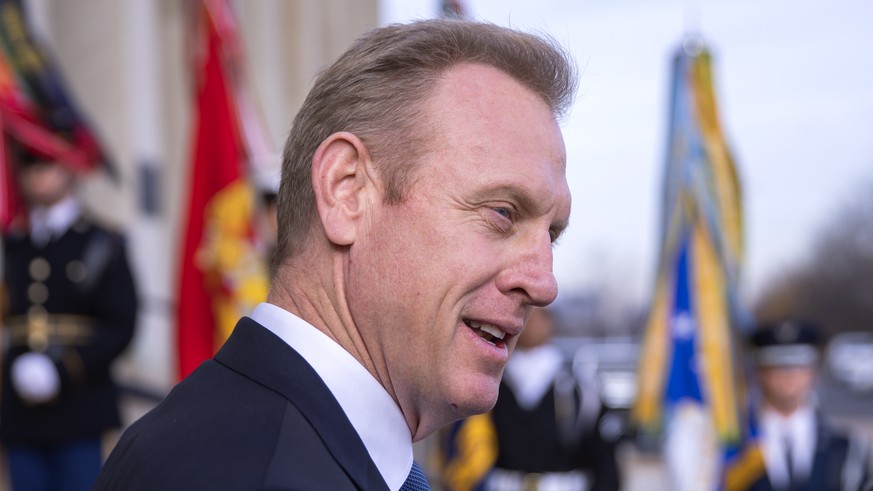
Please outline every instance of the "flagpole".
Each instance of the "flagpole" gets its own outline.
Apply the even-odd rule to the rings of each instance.
[[[702,7],[701,0],[685,0],[684,5],[684,23],[683,48],[688,55],[693,57],[699,55],[703,48]]]
[[[34,32],[39,38],[50,45],[55,45],[51,25],[51,9],[50,0],[28,0],[25,4],[23,11],[24,16]]]

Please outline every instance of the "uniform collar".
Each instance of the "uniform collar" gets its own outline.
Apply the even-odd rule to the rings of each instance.
[[[30,222],[30,233],[32,241],[38,245],[43,245],[53,238],[57,238],[61,236],[74,224],[81,214],[81,203],[73,196],[68,196],[56,204],[46,207],[38,206],[31,209],[29,214]]]
[[[790,445],[794,479],[803,478],[809,475],[812,468],[817,440],[817,415],[814,407],[808,403],[803,405],[789,415],[783,415],[769,408],[763,410],[761,416],[761,422],[765,463],[771,482],[780,484],[788,482],[786,454]]]
[[[504,381],[511,389],[517,401],[521,407],[529,411],[537,407],[552,386],[558,374],[564,365],[564,358],[562,352],[552,344],[546,344],[527,349],[516,349],[505,368]]]

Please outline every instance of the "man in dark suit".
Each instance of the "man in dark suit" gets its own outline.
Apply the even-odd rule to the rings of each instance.
[[[760,427],[759,443],[764,463],[764,473],[748,487],[748,491],[861,491],[869,489],[869,448],[862,439],[842,432],[825,422],[816,409],[813,388],[819,357],[819,330],[813,323],[796,320],[783,320],[778,322],[763,324],[752,334],[751,341],[762,402],[757,415]]]
[[[278,210],[279,239],[269,299],[241,321],[220,352],[178,385],[161,404],[126,431],[102,472],[96,489],[332,489],[429,489],[419,467],[413,464],[412,444],[454,420],[492,408],[502,372],[531,307],[550,304],[558,292],[552,269],[552,245],[566,226],[570,209],[564,146],[556,118],[567,109],[575,88],[575,72],[562,51],[549,40],[491,25],[463,21],[432,20],[377,29],[361,38],[319,77],[296,118],[285,146]]]
[[[76,177],[71,169],[23,150],[15,154],[17,186],[27,203],[28,218],[4,236],[4,336],[2,394],[0,398],[0,437],[7,453],[12,490],[88,490],[93,486],[102,462],[101,442],[104,431],[120,426],[117,392],[110,376],[110,365],[123,351],[133,336],[137,308],[135,289],[122,236],[103,228],[86,216],[75,194]]]

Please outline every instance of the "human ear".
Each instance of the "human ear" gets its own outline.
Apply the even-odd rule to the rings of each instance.
[[[351,245],[355,241],[360,220],[366,208],[367,190],[369,179],[367,174],[369,159],[369,155],[362,141],[356,135],[346,132],[333,133],[321,143],[313,156],[312,167],[312,178],[318,213],[328,240],[337,245],[344,246]]]

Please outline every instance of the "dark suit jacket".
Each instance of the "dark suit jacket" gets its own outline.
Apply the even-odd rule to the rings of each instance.
[[[322,490],[383,490],[387,487],[361,440],[336,400],[314,370],[300,355],[267,329],[248,318],[242,318],[220,352],[175,387],[163,402],[127,430],[107,461],[96,485],[95,490],[243,490],[266,489]]]
[[[804,482],[794,483],[791,491],[861,491],[867,489],[869,474],[867,466],[867,456],[862,454],[850,455],[850,443],[849,438],[830,427],[823,420],[819,419],[818,424],[817,439],[812,468],[808,477]],[[750,491],[771,491],[775,489],[765,474],[756,482],[747,489]],[[853,487],[846,488],[847,483],[843,483],[844,470],[847,465],[854,467],[853,471],[859,472],[857,482]]]

